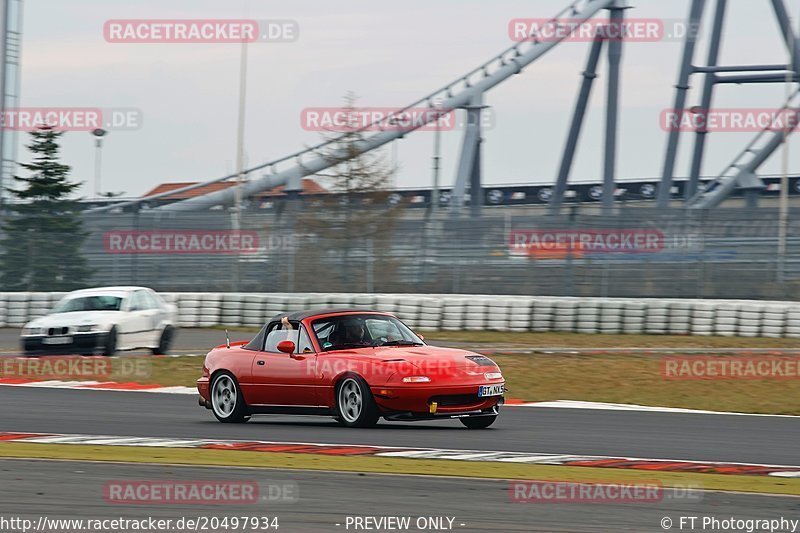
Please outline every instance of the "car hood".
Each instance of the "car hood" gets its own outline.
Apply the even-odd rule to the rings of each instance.
[[[431,346],[407,346],[364,348],[331,352],[331,354],[346,355],[360,359],[389,364],[405,363],[421,368],[437,366],[452,368],[466,368],[495,367],[496,365],[492,360],[483,355],[465,350]]]
[[[72,326],[93,324],[102,325],[102,324],[115,323],[119,318],[122,312],[116,311],[83,311],[81,312],[57,313],[48,315],[35,319],[26,325],[29,327],[57,327]]]

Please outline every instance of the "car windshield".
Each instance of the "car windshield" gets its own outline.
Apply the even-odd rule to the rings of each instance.
[[[362,347],[397,346],[420,346],[424,345],[421,339],[399,320],[388,315],[344,315],[312,321],[312,326],[323,351],[329,351]]]
[[[53,310],[54,313],[62,313],[86,311],[119,311],[122,303],[122,297],[109,295],[94,295],[90,296],[84,296],[66,299],[58,303]]]

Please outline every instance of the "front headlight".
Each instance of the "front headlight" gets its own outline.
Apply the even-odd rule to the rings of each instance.
[[[432,382],[430,378],[426,376],[411,376],[407,377],[404,377],[402,381],[405,383],[427,383]]]
[[[484,375],[487,380],[491,380],[500,379],[502,378],[502,373],[500,372],[486,372]]]
[[[44,333],[44,328],[38,327],[27,327],[27,326],[23,328],[22,333],[24,335],[40,335]]]
[[[79,325],[77,328],[77,332],[90,332],[95,331],[98,329],[98,325],[94,324],[90,324],[88,325]]]

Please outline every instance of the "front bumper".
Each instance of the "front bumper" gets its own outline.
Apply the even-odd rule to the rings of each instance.
[[[59,336],[61,338],[70,338],[71,342],[64,344],[54,344],[48,343],[48,339],[54,338],[44,335],[28,335],[20,337],[20,342],[23,352],[30,355],[41,354],[93,354],[104,349],[108,336],[108,332],[92,332],[90,333],[78,333],[69,335]]]
[[[478,397],[478,388],[483,385],[494,385],[499,384],[482,382],[478,384],[446,386],[392,387],[387,386],[371,388],[373,396],[381,411],[385,417],[399,420],[404,419],[414,420],[423,419],[448,418],[462,416],[481,416],[497,414],[497,410],[504,402],[504,396]]]
[[[200,406],[210,409],[211,407],[210,401],[209,384],[209,377],[201,377],[196,382],[199,395],[199,398],[198,402]]]

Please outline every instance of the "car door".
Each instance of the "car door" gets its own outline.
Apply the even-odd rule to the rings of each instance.
[[[316,354],[306,332],[297,329],[291,330],[283,329],[279,322],[271,325],[267,333],[263,349],[254,358],[252,370],[253,389],[255,393],[254,400],[261,405],[304,407],[316,407],[318,403],[314,385],[315,377]],[[298,349],[291,355],[277,351],[277,344],[283,340],[292,340]]]
[[[149,331],[145,331],[141,340],[144,347],[157,347],[159,342],[161,333],[161,324],[164,319],[166,314],[159,301],[153,295],[150,290],[141,291],[144,302],[144,315],[148,320]]]
[[[136,348],[145,346],[147,343],[147,338],[152,329],[152,322],[148,315],[147,301],[144,297],[144,291],[139,290],[133,292],[129,298],[127,312],[119,325],[119,329],[122,347],[129,348]]]

